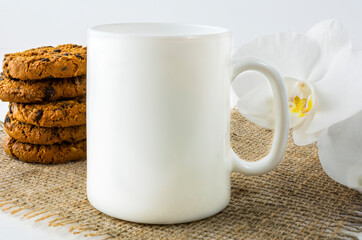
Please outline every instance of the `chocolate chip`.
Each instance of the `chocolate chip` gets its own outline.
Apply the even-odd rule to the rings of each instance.
[[[78,99],[79,104],[80,103],[84,103],[85,102],[85,98],[80,98],[82,99]]]
[[[44,101],[48,101],[50,100],[52,96],[54,96],[56,92],[54,88],[50,86],[51,87],[47,87],[44,91],[45,97],[44,96]]]
[[[68,56],[69,54],[68,53],[64,53],[63,56]]]
[[[74,48],[78,47],[78,45],[74,44],[73,46]]]
[[[40,59],[40,61],[47,62],[51,61],[50,60],[49,58],[42,58],[44,59]]]
[[[43,110],[38,110],[35,117],[35,121],[38,122],[41,118],[43,114]]]
[[[82,77],[78,77],[77,80],[78,84],[81,85],[82,83]]]
[[[6,123],[10,123],[11,121],[10,117],[7,115],[4,121]]]
[[[13,112],[12,111],[12,107],[13,106],[9,105],[9,113],[12,114]]]
[[[51,75],[48,76],[43,78],[44,79],[50,79],[55,78]]]
[[[84,60],[84,59],[79,52],[78,54],[77,52],[76,57],[77,57],[83,60]]]
[[[65,71],[67,70],[67,67],[64,67],[60,70]]]
[[[56,53],[60,53],[61,51],[61,49],[54,49],[53,52]]]

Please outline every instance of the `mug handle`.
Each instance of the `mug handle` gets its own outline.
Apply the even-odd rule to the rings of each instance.
[[[257,71],[266,76],[271,86],[275,103],[276,123],[272,146],[270,152],[264,157],[257,161],[253,162],[246,161],[238,157],[231,148],[232,171],[244,174],[245,175],[262,175],[276,168],[282,159],[285,151],[288,138],[289,128],[289,110],[286,90],[281,75],[272,67],[268,64],[258,59],[247,59],[245,60],[236,62],[233,68],[232,82],[240,74],[246,71],[251,70]]]

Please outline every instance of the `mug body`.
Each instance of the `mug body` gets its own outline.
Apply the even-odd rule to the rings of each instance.
[[[99,210],[113,217],[136,222],[159,224],[166,224],[186,222],[208,217],[222,210],[228,203],[230,196],[230,173],[231,169],[229,133],[229,95],[231,72],[231,35],[229,31],[221,28],[193,25],[140,23],[95,26],[88,31],[87,117],[87,192],[90,203]]]

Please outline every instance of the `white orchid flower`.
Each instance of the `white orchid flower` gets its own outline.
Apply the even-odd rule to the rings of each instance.
[[[237,61],[246,57],[260,58],[274,66],[280,73],[284,80],[289,98],[290,116],[290,126],[293,130],[293,140],[298,145],[305,145],[315,142],[323,130],[336,123],[352,116],[362,109],[362,55],[352,51],[352,47],[348,32],[343,27],[340,23],[334,20],[328,20],[320,23],[311,28],[306,35],[290,32],[270,35],[258,38],[243,45],[234,54],[233,59]],[[237,108],[244,117],[263,127],[272,129],[274,125],[274,104],[271,90],[265,78],[256,72],[248,72],[239,76],[233,83],[232,88],[238,97]]]
[[[362,118],[362,111],[351,118],[333,125],[322,132],[318,141],[319,158],[323,168],[328,175],[336,181],[351,188],[355,189],[362,193]]]

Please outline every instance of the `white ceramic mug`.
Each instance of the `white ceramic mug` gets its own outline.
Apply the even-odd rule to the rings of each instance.
[[[288,109],[286,92],[281,77],[272,67],[258,60],[247,60],[243,62],[231,63],[231,31],[222,28],[196,25],[144,23],[126,23],[122,24],[102,25],[91,28],[88,33],[87,123],[87,192],[90,203],[99,210],[114,217],[135,222],[158,224],[168,224],[192,221],[210,216],[220,211],[228,204],[230,197],[230,173],[233,171],[248,175],[261,175],[274,169],[282,159],[286,145],[288,133]],[[274,94],[276,115],[276,129],[271,151],[267,156],[257,162],[248,162],[239,158],[230,148],[230,115],[229,94],[231,81],[239,74],[248,70],[257,70],[269,79]]]

